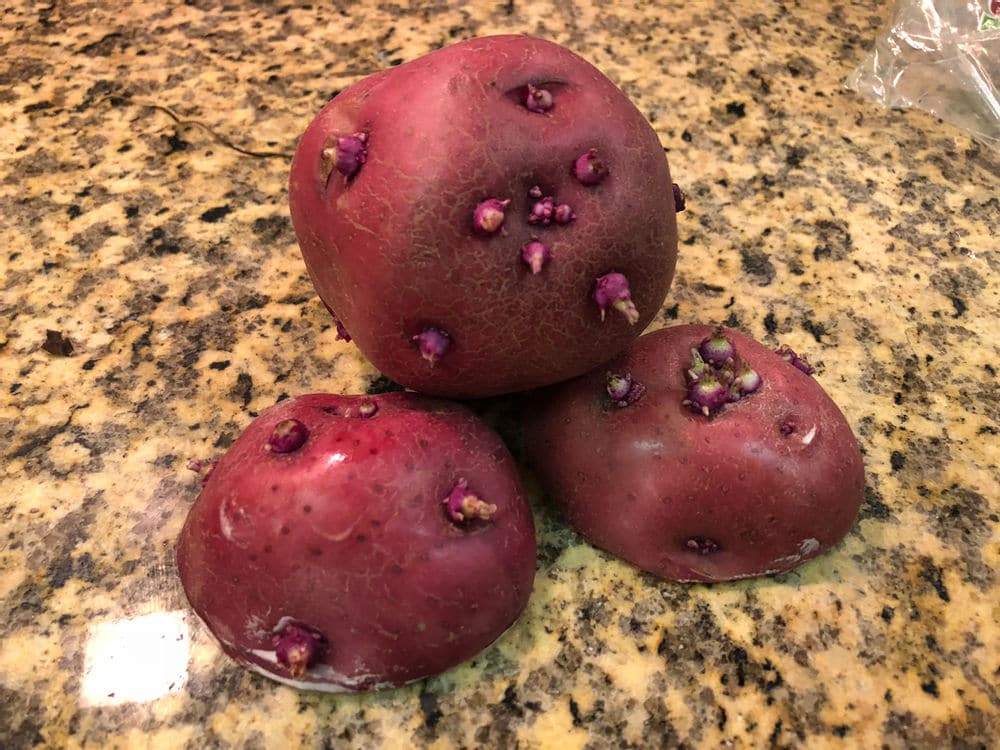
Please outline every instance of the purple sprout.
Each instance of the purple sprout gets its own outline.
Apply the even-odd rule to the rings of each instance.
[[[353,339],[339,318],[334,318],[334,322],[336,327],[336,336],[335,340],[341,340],[349,344]]]
[[[323,149],[321,157],[328,166],[327,170],[328,174],[334,169],[349,180],[355,176],[367,159],[367,143],[368,137],[366,133],[360,132],[347,136],[338,136],[333,145]]]
[[[708,555],[718,552],[721,548],[719,544],[715,540],[705,537],[699,536],[695,536],[688,539],[684,544],[687,549],[700,555]]]
[[[554,196],[548,195],[543,195],[541,187],[535,186],[529,190],[528,195],[531,200],[527,220],[528,224],[539,224],[546,226],[554,222],[565,225],[576,219],[576,215],[568,204],[556,204]]]
[[[698,350],[704,361],[717,368],[723,367],[729,361],[735,357],[735,348],[730,340],[726,338],[721,327],[717,327],[712,334],[701,342]]]
[[[646,387],[641,383],[633,379],[630,373],[619,374],[615,373],[608,373],[606,383],[606,391],[613,404],[620,408],[628,407],[640,400],[646,392]]]
[[[731,379],[729,386],[732,400],[736,400],[757,391],[762,386],[763,382],[761,375],[743,362]]]
[[[634,325],[640,317],[639,313],[631,298],[631,293],[627,278],[622,273],[610,272],[599,277],[596,281],[592,297],[599,307],[602,321],[605,319],[606,311],[610,307],[622,314],[630,324]]]
[[[602,182],[607,176],[609,172],[607,167],[597,155],[597,149],[591,148],[575,160],[573,168],[573,174],[580,183],[586,186],[594,186]]]
[[[488,503],[474,493],[469,491],[466,479],[460,479],[446,498],[442,501],[445,506],[449,517],[453,522],[458,523],[468,520],[478,519],[488,521],[492,519],[497,509],[497,505]]]
[[[378,411],[378,405],[374,400],[366,398],[359,403],[356,408],[353,406],[349,406],[341,412],[336,406],[322,406],[321,410],[334,416],[342,416],[346,418],[359,418],[364,419],[373,417]]]
[[[679,213],[685,211],[686,207],[686,194],[677,183],[672,183],[672,189],[675,206],[675,212]]]
[[[567,204],[558,204],[553,211],[553,218],[557,224],[565,225],[575,220],[576,216],[571,207]]]
[[[807,375],[811,375],[815,373],[815,369],[807,360],[804,356],[800,356],[788,346],[782,345],[774,351],[785,360]]]
[[[630,390],[632,382],[631,376],[627,373],[621,375],[608,372],[606,384],[606,391],[613,401],[617,401],[625,398]]]
[[[538,188],[534,188],[529,192],[529,196],[537,199],[531,204],[529,215],[527,220],[529,224],[538,224],[547,225],[551,223],[556,208],[554,198],[550,196],[541,197],[541,192]]]
[[[732,360],[728,360],[725,364],[714,369],[714,374],[727,388],[731,387],[735,379],[736,375],[734,367],[734,363]]]
[[[435,327],[426,327],[420,334],[413,336],[413,340],[417,342],[420,352],[424,359],[433,365],[437,363],[447,352],[450,347],[451,343],[449,335],[445,332]]]
[[[552,255],[551,251],[547,247],[537,240],[532,240],[525,244],[521,250],[521,259],[530,269],[533,274],[538,274],[551,259]]]
[[[296,419],[286,419],[277,423],[268,438],[265,449],[271,452],[281,454],[294,452],[304,445],[309,435],[309,431],[305,424]]]
[[[318,630],[306,626],[289,623],[273,636],[272,641],[277,661],[288,669],[292,677],[298,679],[302,677],[308,669],[315,665],[327,647],[326,640]]]
[[[199,478],[202,485],[206,484],[215,468],[216,462],[210,460],[192,459],[187,463],[186,468],[199,475]]]
[[[704,375],[715,372],[712,368],[702,357],[697,349],[691,349],[691,367],[685,371],[685,375],[686,379],[689,384],[699,381]]]
[[[553,98],[551,92],[546,89],[536,87],[532,84],[528,84],[525,100],[525,106],[529,111],[537,113],[542,113],[546,112],[552,108],[554,104]]]
[[[333,319],[337,331],[336,340],[342,340],[349,343],[352,339],[352,338],[344,325],[330,305],[323,301],[323,303],[328,312]]]
[[[682,403],[707,417],[719,412],[726,404],[735,402],[759,390],[763,384],[761,376],[745,362],[738,359],[734,344],[724,335],[722,327],[716,327],[711,335],[702,340],[698,347],[690,349],[691,359],[690,367],[683,372],[688,386],[687,396]]]
[[[730,401],[730,390],[714,373],[704,374],[699,380],[688,385],[687,398],[681,403],[707,417],[717,413]]]
[[[494,234],[500,230],[504,222],[506,208],[510,203],[510,199],[502,200],[495,198],[488,198],[477,205],[473,214],[473,226],[476,231],[485,234]]]

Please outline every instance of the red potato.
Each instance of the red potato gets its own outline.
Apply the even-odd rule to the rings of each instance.
[[[481,651],[513,624],[526,605],[534,578],[536,548],[533,521],[511,456],[497,435],[469,411],[457,405],[412,394],[394,393],[373,397],[312,394],[279,403],[254,420],[212,470],[182,529],[176,553],[180,575],[188,600],[230,656],[256,672],[294,687],[334,692],[370,690],[396,686],[447,670]]]
[[[522,36],[494,36],[462,42],[361,80],[329,102],[301,136],[292,165],[289,190],[291,216],[307,269],[317,292],[367,358],[388,377],[419,392],[456,397],[478,397],[528,389],[580,375],[623,350],[657,314],[670,287],[677,251],[674,187],[659,138],[628,98],[596,68],[558,44]]]
[[[831,548],[850,530],[862,501],[865,478],[861,453],[847,421],[811,374],[811,367],[787,348],[776,353],[739,332],[688,324],[641,336],[622,356],[590,374],[542,392],[524,422],[528,449],[543,485],[573,526],[595,545],[658,576],[679,581],[721,581],[783,572]]]

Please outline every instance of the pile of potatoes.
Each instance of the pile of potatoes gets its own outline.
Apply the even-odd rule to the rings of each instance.
[[[531,594],[536,556],[534,525],[517,466],[498,434],[457,400],[525,391],[524,434],[532,467],[568,522],[594,545],[667,580],[712,582],[783,572],[831,548],[848,532],[860,506],[865,478],[859,448],[843,415],[818,384],[808,363],[789,349],[772,350],[733,330],[687,324],[639,336],[667,298],[677,257],[676,213],[684,207],[655,132],[621,91],[590,64],[557,44],[517,35],[471,39],[361,80],[334,98],[302,134],[290,173],[290,210],[306,266],[319,296],[336,318],[339,337],[354,341],[373,366],[410,391],[373,396],[309,394],[288,399],[259,415],[212,468],[182,530],[177,551],[180,576],[190,603],[229,655],[250,669],[295,687],[336,692],[390,688],[445,671],[483,650],[519,618]]]

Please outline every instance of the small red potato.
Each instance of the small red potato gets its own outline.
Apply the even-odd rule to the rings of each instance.
[[[544,487],[579,532],[597,546],[658,576],[679,581],[722,581],[784,572],[828,550],[849,532],[861,504],[865,480],[861,452],[846,419],[811,374],[812,367],[786,347],[775,352],[739,332],[687,324],[639,337],[621,357],[578,379],[542,391],[525,419],[526,445]]]
[[[498,436],[480,419],[459,405],[406,393],[393,393],[372,397],[313,394],[281,402],[256,418],[213,468],[183,527],[176,552],[180,576],[189,601],[229,656],[256,672],[294,687],[332,692],[363,691],[396,686],[447,670],[483,650],[513,624],[526,605],[533,584],[536,551],[533,522],[513,460]]]
[[[657,314],[671,284],[677,255],[676,211],[683,197],[675,188],[658,136],[621,90],[589,63],[558,44],[524,36],[506,35],[467,40],[365,78],[339,94],[325,106],[301,136],[292,164],[289,192],[291,218],[308,272],[319,296],[338,319],[340,337],[352,339],[371,363],[391,380],[425,393],[465,399],[518,391],[576,377],[621,352]]]

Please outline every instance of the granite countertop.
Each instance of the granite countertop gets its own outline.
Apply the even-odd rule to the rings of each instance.
[[[0,265],[0,421],[4,489],[0,509],[0,747],[32,747],[520,747],[997,747],[1000,742],[1000,351],[999,154],[928,114],[882,110],[842,86],[888,19],[888,3],[708,2],[486,2],[281,4],[17,2],[4,11],[0,38]],[[680,217],[681,252],[676,280],[657,325],[719,320],[768,342],[807,351],[861,440],[869,479],[860,518],[848,537],[830,553],[778,578],[709,586],[660,582],[584,544],[533,489],[540,552],[534,595],[524,618],[495,645],[461,668],[406,688],[360,697],[297,693],[230,663],[186,604],[176,577],[173,543],[200,484],[187,462],[218,456],[255,414],[288,394],[382,389],[386,384],[352,346],[339,340],[308,281],[288,218],[286,182],[294,139],[328,98],[361,76],[462,38],[506,31],[528,32],[563,43],[595,63],[628,93],[656,128],[690,206]]]

